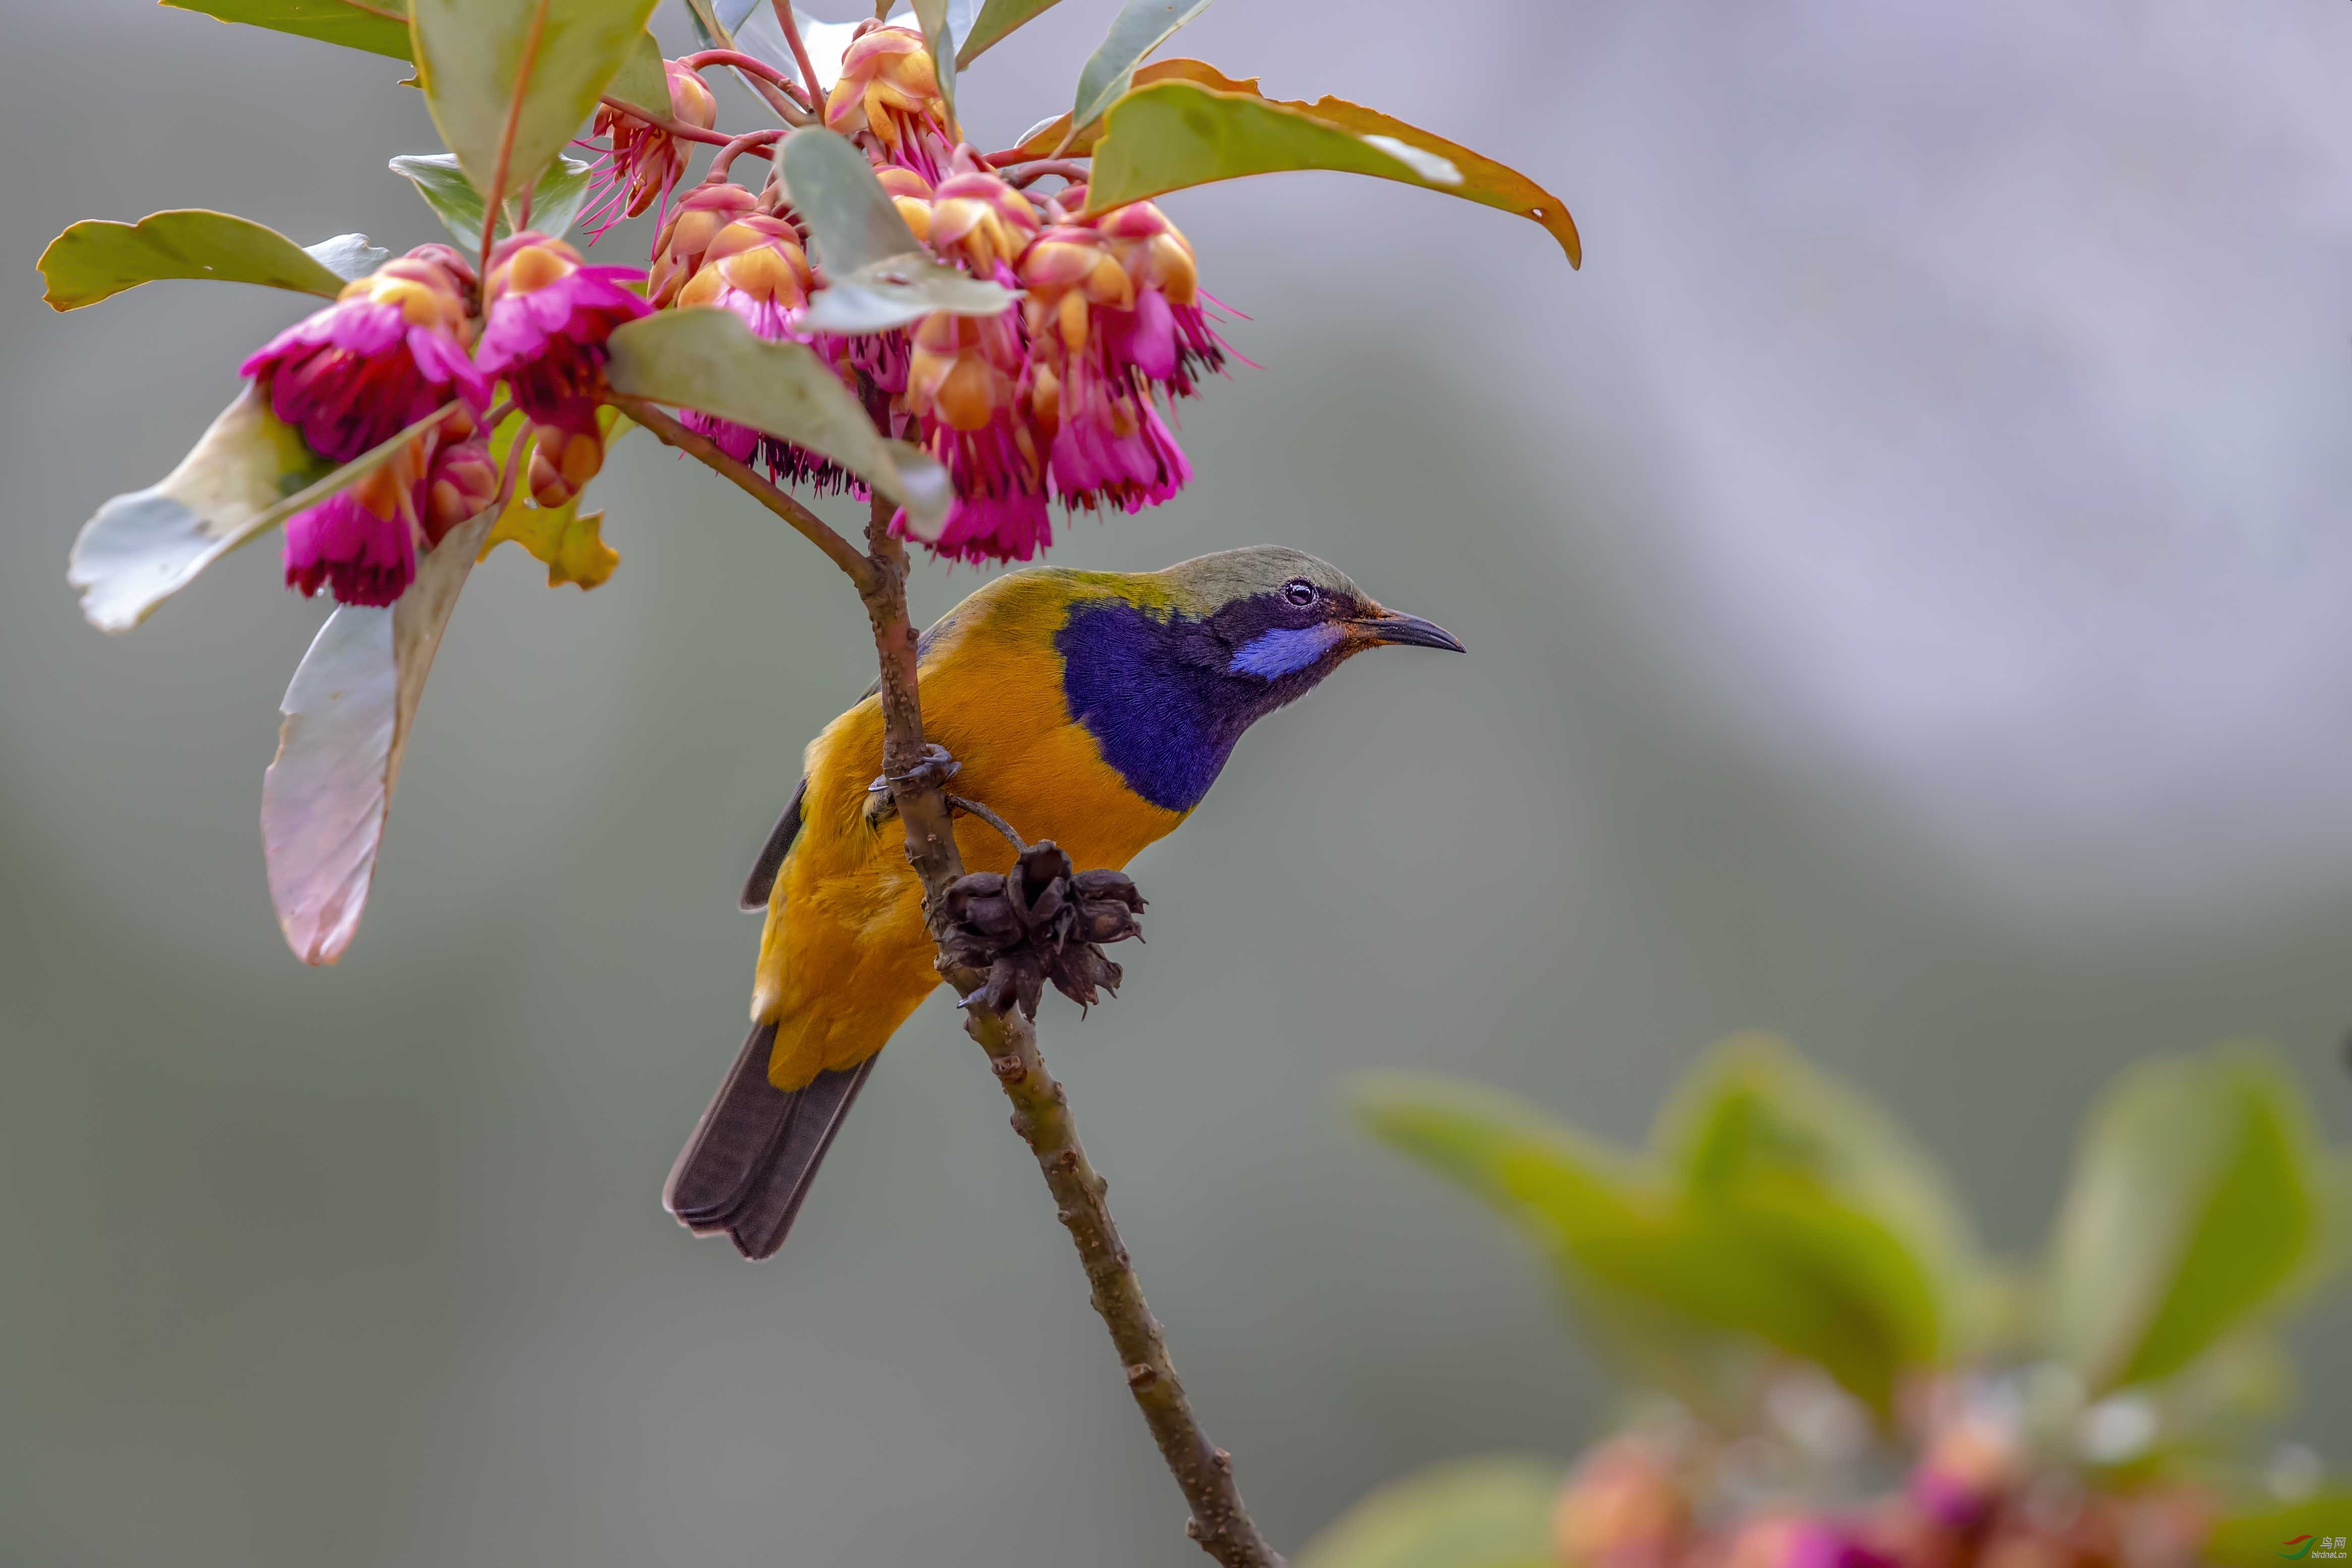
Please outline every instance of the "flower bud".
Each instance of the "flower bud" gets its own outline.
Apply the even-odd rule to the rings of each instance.
[[[846,136],[870,130],[894,161],[936,181],[940,153],[958,141],[938,84],[934,63],[920,37],[902,26],[877,26],[853,40],[844,55],[840,74],[828,95],[824,112],[824,126]]]
[[[533,426],[530,432],[534,443],[527,478],[532,500],[541,508],[555,509],[569,504],[601,469],[605,451],[601,433],[593,428],[586,432],[546,426]]]
[[[434,458],[421,516],[422,531],[428,545],[436,546],[450,531],[476,517],[497,500],[502,477],[485,439],[468,439],[443,447]]]
[[[709,245],[729,224],[759,212],[759,199],[751,190],[726,181],[705,182],[683,197],[658,234],[648,285],[648,300],[656,308],[668,308],[699,265]]]
[[[1013,264],[1038,234],[1036,210],[1025,195],[992,173],[973,171],[952,174],[939,185],[924,234],[930,249],[943,259],[956,263],[975,277],[993,279],[1002,268],[1009,279]]]

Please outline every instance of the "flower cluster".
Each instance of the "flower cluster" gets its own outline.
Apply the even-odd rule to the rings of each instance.
[[[1134,512],[1173,497],[1192,475],[1165,411],[1226,363],[1190,243],[1150,202],[1086,216],[1084,185],[1072,183],[1040,202],[959,142],[919,36],[885,26],[855,39],[824,105],[825,123],[864,141],[879,181],[917,239],[940,262],[1020,293],[1020,301],[993,319],[938,312],[900,330],[850,335],[804,333],[798,323],[828,279],[811,267],[803,235],[779,191],[763,197],[723,179],[702,184],[674,204],[655,244],[649,298],[659,308],[714,305],[730,310],[764,338],[805,342],[856,390],[878,399],[890,434],[916,441],[948,468],[957,497],[932,549],[968,561],[1029,560],[1054,537],[1049,510]],[[759,460],[781,481],[859,490],[850,475],[821,458],[727,421],[695,414],[687,420],[740,460]]]
[[[1904,1485],[1888,1494],[1832,1509],[1810,1505],[1744,1471],[1754,1456],[1696,1439],[1686,1429],[1643,1430],[1613,1438],[1589,1451],[1560,1491],[1553,1515],[1554,1552],[1560,1568],[2191,1568],[2214,1519],[2213,1500],[2199,1489],[2176,1482],[2102,1488],[2070,1468],[2037,1465],[2014,1427],[1976,1413],[1951,1419],[1931,1432]]]
[[[761,338],[805,343],[872,407],[889,434],[914,441],[947,467],[956,495],[932,549],[961,561],[1030,559],[1054,537],[1049,510],[1133,512],[1171,498],[1191,478],[1171,414],[1226,361],[1188,241],[1150,202],[1088,216],[1083,183],[1036,199],[961,142],[919,35],[884,25],[855,38],[821,110],[824,125],[858,140],[910,232],[938,262],[1013,291],[1015,302],[992,318],[940,311],[888,331],[844,335],[806,332],[802,323],[828,280],[812,263],[807,233],[778,180],[758,194],[724,177],[724,168],[679,196],[691,144],[679,134],[715,124],[715,100],[688,62],[667,61],[670,118],[660,125],[608,104],[594,123],[604,142],[589,226],[598,235],[623,217],[660,209],[649,272],[589,265],[562,240],[526,231],[497,245],[480,276],[449,246],[424,246],[345,289],[335,303],[281,334],[245,363],[275,410],[322,458],[347,465],[408,431],[407,444],[331,499],[293,517],[285,531],[285,580],[307,595],[327,588],[341,603],[388,605],[415,580],[419,553],[520,484],[541,507],[565,506],[604,466],[604,341],[615,327],[659,309],[728,310]],[[815,491],[866,491],[841,465],[774,435],[688,408],[683,420],[731,457]],[[501,383],[530,454],[527,468],[500,472],[481,424]]]
[[[646,301],[622,285],[634,269],[584,267],[571,247],[526,232],[500,244],[483,279],[448,246],[425,245],[345,288],[336,302],[280,334],[243,363],[242,373],[260,384],[272,410],[323,458],[347,465],[409,431],[405,443],[354,483],[289,520],[282,547],[286,584],[309,596],[326,587],[340,603],[378,606],[392,605],[415,578],[418,554],[496,502],[504,486],[478,417],[489,414],[493,386],[501,380],[532,427],[531,491],[541,505],[561,505],[600,468],[604,451],[596,415],[604,340],[614,326],[646,312]],[[478,289],[483,308],[477,338],[475,307]]]

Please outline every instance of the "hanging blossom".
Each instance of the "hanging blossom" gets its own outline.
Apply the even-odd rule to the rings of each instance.
[[[971,561],[1029,559],[1052,538],[1046,502],[1045,456],[1028,404],[1029,351],[1017,305],[994,317],[978,318],[939,312],[920,321],[912,334],[907,393],[908,410],[919,420],[923,445],[950,472],[957,494],[933,547],[940,554]],[[978,277],[1013,285],[1015,262],[1038,231],[1037,211],[1025,196],[998,177],[968,165],[940,183],[920,229],[934,255]],[[903,511],[893,527],[905,531]]]
[[[489,509],[500,497],[501,479],[484,434],[466,407],[459,406],[432,428],[407,441],[394,456],[355,484],[288,521],[282,552],[286,584],[309,598],[325,587],[339,603],[380,607],[394,604],[415,579],[419,552],[436,548],[449,531]]]
[[[678,202],[657,233],[647,286],[647,297],[655,309],[668,309],[700,267],[705,255],[719,233],[733,222],[760,213],[760,199],[749,189],[723,179],[703,181]]]
[[[1105,217],[1149,233],[1117,237],[1097,226],[1065,225],[1045,231],[1024,256],[1018,274],[1035,357],[1031,401],[1039,426],[1050,436],[1052,482],[1057,496],[1070,510],[1112,508],[1132,513],[1171,498],[1192,478],[1189,464],[1151,399],[1154,386],[1172,398],[1197,391],[1196,368],[1223,363],[1198,352],[1178,325],[1178,310],[1200,315],[1190,247],[1156,210],[1138,219],[1118,208]],[[1202,319],[1199,331],[1213,353],[1217,342]]]
[[[650,313],[646,300],[623,285],[646,276],[633,268],[583,266],[578,252],[568,245],[526,230],[494,248],[485,279],[486,319],[477,362],[485,374],[505,378],[515,404],[530,421],[526,435],[533,443],[530,476],[533,496],[543,505],[561,506],[601,469],[604,447],[597,411],[604,389],[604,342],[615,327]]]
[[[844,373],[845,380],[854,386],[861,374],[889,400],[888,420],[892,437],[906,437],[914,424],[906,398],[912,346],[910,333],[903,328],[880,332],[848,334],[821,334],[812,340],[814,351]],[[887,163],[875,167],[876,176],[919,243],[927,238],[931,219],[932,185],[926,178],[911,170]]]
[[[758,336],[772,341],[807,342],[798,328],[815,282],[798,231],[782,218],[758,213],[730,224],[712,239],[693,276],[677,294],[677,307],[710,306],[730,310]],[[686,426],[710,437],[722,451],[740,461],[761,461],[778,480],[805,483],[819,493],[866,492],[841,465],[796,445],[738,423],[689,409],[680,416]]]
[[[591,243],[624,218],[640,216],[666,199],[684,174],[690,155],[688,144],[666,130],[624,110],[606,105],[598,109],[592,126],[593,136],[610,140],[592,172],[590,202],[580,221],[589,232]],[[699,76],[678,60],[665,60],[670,120],[705,131],[712,130],[717,121],[716,100]]]
[[[311,450],[338,464],[355,459],[457,396],[481,410],[488,405],[489,379],[467,357],[471,331],[467,310],[476,281],[472,268],[446,245],[426,245],[345,286],[335,302],[278,335],[241,364],[241,374],[259,380],[278,417],[299,429]]]
[[[887,163],[911,170],[934,185],[941,179],[949,149],[960,140],[939,87],[934,63],[919,33],[898,26],[877,26],[853,40],[844,54],[840,73],[827,97],[823,119],[826,128],[847,136],[870,132]]]

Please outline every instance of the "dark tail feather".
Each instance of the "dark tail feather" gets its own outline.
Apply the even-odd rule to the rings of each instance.
[[[872,1057],[850,1069],[823,1072],[799,1090],[779,1090],[768,1081],[768,1065],[776,1026],[755,1025],[740,1055],[673,1166],[663,1194],[666,1208],[698,1234],[728,1233],[744,1257],[756,1260],[769,1258],[780,1247],[829,1146],[875,1063]]]

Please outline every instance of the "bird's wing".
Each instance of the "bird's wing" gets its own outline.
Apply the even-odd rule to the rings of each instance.
[[[763,912],[769,906],[776,879],[800,827],[808,779],[803,776],[794,794],[765,841],[739,895],[739,908],[745,912]],[[962,605],[959,605],[925,630],[918,639],[918,660],[929,653],[938,638],[952,626]],[[878,679],[865,690],[859,700],[873,697],[879,689]]]
[[[768,908],[777,879],[800,826],[808,782],[805,775],[763,845],[739,896],[739,908],[746,912],[761,912]]]

